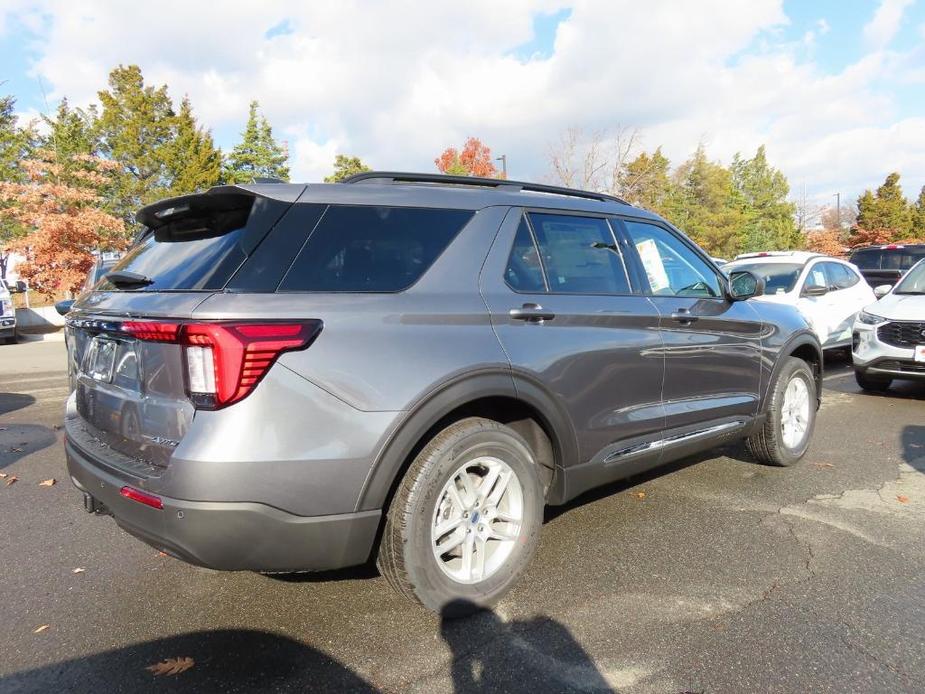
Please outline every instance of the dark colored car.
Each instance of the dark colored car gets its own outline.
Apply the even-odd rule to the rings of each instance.
[[[853,249],[848,260],[858,267],[864,277],[872,288],[884,285],[894,286],[904,273],[914,266],[918,261],[925,257],[925,244],[887,244]]]
[[[747,300],[762,291],[761,281],[748,271],[723,275],[700,248],[658,216],[602,194],[510,181],[415,174],[368,173],[331,185],[257,184],[224,187],[147,206],[137,215],[148,229],[99,286],[75,302],[66,327],[72,393],[65,416],[67,467],[90,512],[112,515],[122,528],[175,557],[216,569],[284,572],[331,569],[375,561],[396,591],[437,611],[459,597],[484,606],[500,598],[523,571],[536,547],[545,505],[563,504],[594,487],[735,439],[746,439],[758,460],[782,466],[797,462],[809,446],[819,401],[822,355],[818,340],[795,308]]]

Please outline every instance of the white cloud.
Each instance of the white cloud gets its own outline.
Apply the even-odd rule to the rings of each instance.
[[[828,22],[825,18],[820,18],[816,23],[816,25],[819,35],[824,35],[829,33],[831,27]]]
[[[252,98],[257,98],[276,131],[289,141],[293,177],[316,181],[330,172],[335,153],[357,155],[379,169],[431,170],[438,152],[475,134],[500,154],[507,153],[511,177],[542,179],[546,173],[546,146],[571,124],[590,130],[626,125],[642,128],[647,147],[660,146],[676,163],[705,139],[711,156],[728,160],[736,151],[749,152],[766,142],[772,162],[784,169],[795,188],[805,181],[810,192],[873,185],[881,172],[896,168],[921,177],[903,180],[911,186],[925,184],[925,138],[915,135],[915,121],[895,118],[892,98],[880,86],[892,58],[876,50],[836,74],[826,73],[809,60],[799,41],[789,43],[782,37],[788,22],[780,0],[678,2],[649,0],[643,13],[633,0],[561,0],[451,3],[395,2],[284,3],[226,3],[221,9],[177,0],[135,4],[130,14],[107,0],[42,0],[47,24],[38,37],[40,57],[35,69],[51,86],[50,100],[67,94],[76,104],[93,100],[113,65],[138,63],[150,83],[168,83],[175,98],[188,93],[199,118],[212,128],[239,131]],[[532,41],[534,16],[567,6],[573,11],[558,27],[552,51],[525,61],[515,57],[517,47]],[[897,3],[885,0],[869,32],[880,41],[892,35]],[[267,38],[264,33],[284,20],[293,31]],[[824,18],[810,31],[813,40],[829,31]]]
[[[881,0],[880,4],[870,22],[865,25],[863,29],[864,42],[872,49],[881,49],[887,46],[899,30],[905,10],[912,4],[914,0]]]

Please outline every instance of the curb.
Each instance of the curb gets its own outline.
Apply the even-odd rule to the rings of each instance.
[[[17,332],[16,336],[19,343],[42,342],[46,341],[55,342],[64,342],[64,330],[59,330],[59,331],[43,333],[29,333]]]

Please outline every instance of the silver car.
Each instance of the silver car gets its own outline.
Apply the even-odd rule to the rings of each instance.
[[[280,572],[333,569],[374,560],[396,591],[436,611],[451,604],[488,605],[500,598],[520,575],[536,547],[545,505],[563,504],[589,489],[734,439],[747,439],[756,458],[787,466],[801,459],[810,443],[819,400],[822,359],[821,344],[793,307],[748,301],[762,290],[761,281],[748,271],[723,275],[700,248],[658,216],[603,194],[509,181],[414,174],[369,173],[332,185],[259,184],[224,187],[147,206],[137,216],[147,229],[124,258],[70,308],[66,330],[71,387],[65,418],[67,468],[89,512],[111,515],[123,529],[175,557],[217,569]]]
[[[881,299],[860,312],[854,324],[852,354],[856,380],[864,390],[883,391],[889,388],[893,380],[925,380],[925,258],[910,269],[893,288],[888,285],[878,286],[874,291]]]

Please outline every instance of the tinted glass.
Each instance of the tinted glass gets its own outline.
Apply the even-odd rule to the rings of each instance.
[[[529,217],[534,230],[546,272],[546,276],[550,292],[580,294],[630,294],[630,289],[623,263],[608,222],[601,218],[535,213],[531,213]]]
[[[722,295],[719,280],[710,265],[680,239],[666,229],[642,222],[624,220],[627,231],[638,253],[652,292],[656,295],[667,295],[701,297],[718,297]]]
[[[471,218],[474,212],[459,210],[362,206],[330,206],[302,248],[280,285],[279,291],[354,292],[392,292],[406,289],[421,276]]]
[[[764,294],[769,295],[780,293],[787,293],[793,289],[803,268],[802,264],[782,263],[729,263],[722,268],[727,275],[737,270],[747,270],[764,279],[765,283]]]
[[[862,270],[880,269],[880,264],[882,253],[879,249],[865,249],[854,252],[850,257],[850,261]]]
[[[141,274],[153,280],[152,284],[143,287],[147,291],[221,289],[246,256],[240,245],[243,227],[216,237],[188,240],[158,240],[152,233],[134,247],[114,266],[113,270],[122,270]],[[114,286],[104,279],[99,288],[105,290],[116,290]]]
[[[538,253],[532,235],[525,219],[522,219],[517,231],[505,274],[505,279],[509,286],[517,291],[530,293],[545,292],[546,289]]]

